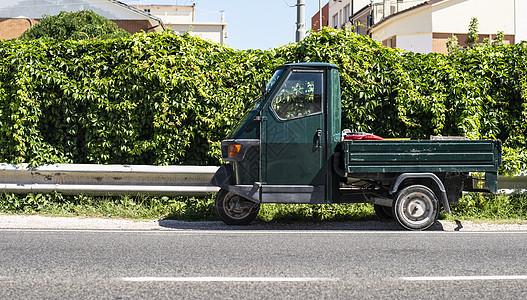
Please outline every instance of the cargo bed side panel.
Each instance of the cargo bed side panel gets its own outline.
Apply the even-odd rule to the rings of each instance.
[[[432,141],[425,140],[421,141],[343,141],[345,170],[349,173],[362,172],[392,172],[396,173],[415,172],[497,172],[497,167],[501,165],[500,142],[491,140],[479,141]]]

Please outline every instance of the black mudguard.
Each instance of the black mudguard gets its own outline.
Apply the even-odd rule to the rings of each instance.
[[[210,182],[212,185],[217,186],[225,190],[229,190],[229,186],[234,185],[236,184],[234,171],[233,170],[233,166],[230,164],[222,164],[217,171],[213,176]]]

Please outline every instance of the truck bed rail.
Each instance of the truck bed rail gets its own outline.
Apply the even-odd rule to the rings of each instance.
[[[497,140],[465,141],[440,141],[421,140],[417,141],[343,141],[345,171],[349,173],[358,172],[392,172],[396,173],[413,172],[497,172],[498,167],[501,163],[501,143]]]

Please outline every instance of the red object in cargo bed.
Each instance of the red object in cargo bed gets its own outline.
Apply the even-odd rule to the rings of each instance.
[[[379,136],[370,133],[358,132],[350,132],[349,134],[348,132],[344,138],[344,140],[383,140],[383,138]]]

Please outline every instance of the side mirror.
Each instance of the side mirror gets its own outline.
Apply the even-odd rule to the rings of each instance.
[[[265,95],[267,91],[267,80],[264,79],[262,82],[261,91],[263,96],[264,95]]]

